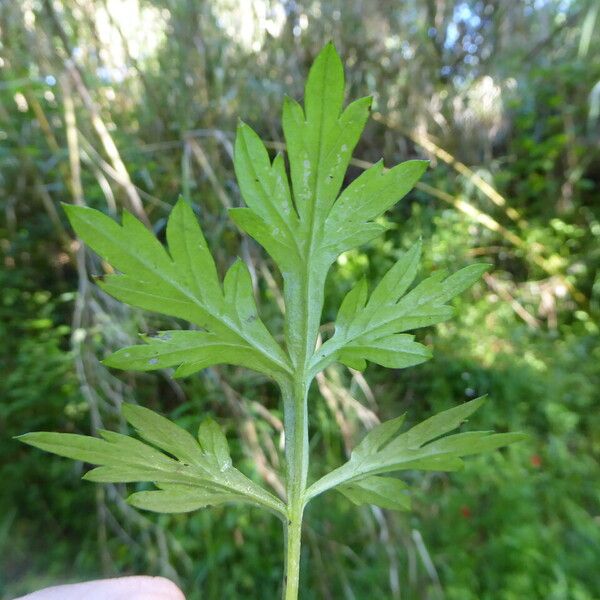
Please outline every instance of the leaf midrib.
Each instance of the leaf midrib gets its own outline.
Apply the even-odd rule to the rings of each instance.
[[[319,137],[317,159],[315,169],[314,187],[308,206],[308,242],[305,247],[305,254],[303,264],[302,288],[305,300],[302,313],[303,321],[300,334],[304,343],[301,360],[303,373],[305,371],[314,352],[314,347],[311,351],[308,343],[312,336],[308,330],[311,310],[309,301],[312,284],[312,260],[315,250],[315,218],[317,210],[317,194],[324,140],[325,94],[320,93],[320,110],[318,135]],[[331,56],[328,53],[323,71],[322,89],[325,88],[327,70]],[[304,127],[309,125],[305,114]],[[320,324],[320,313],[316,318]],[[303,144],[306,150],[305,140]]]

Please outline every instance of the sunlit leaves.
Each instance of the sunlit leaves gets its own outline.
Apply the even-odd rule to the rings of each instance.
[[[283,157],[279,154],[272,163],[262,142],[255,132],[244,123],[240,123],[237,130],[234,165],[238,182],[248,208],[239,208],[231,209],[229,214],[239,227],[254,237],[267,251],[284,271],[294,267],[300,259],[300,237],[298,229],[299,221],[293,204]]]
[[[135,506],[160,512],[183,512],[210,505],[233,501],[251,503],[280,513],[284,510],[281,501],[254,483],[232,466],[227,441],[222,431],[213,420],[207,419],[201,424],[197,441],[192,435],[167,419],[145,408],[126,404],[123,409],[124,416],[145,442],[123,434],[107,431],[100,431],[101,438],[64,433],[34,432],[19,436],[20,440],[42,450],[98,466],[84,475],[85,479],[97,482],[153,482],[160,490],[135,493],[130,499]]]
[[[384,170],[383,161],[380,161],[357,178],[344,190],[328,215],[325,224],[326,250],[335,256],[377,236],[385,230],[383,226],[372,222],[376,218],[392,207],[400,199],[410,191],[426,170],[428,161],[412,160],[400,164],[387,171]]]
[[[246,367],[270,376],[286,391],[284,405],[290,490],[290,505],[308,500],[333,487],[356,504],[373,503],[388,509],[407,510],[410,506],[405,482],[382,474],[409,469],[452,470],[460,468],[465,455],[493,450],[523,438],[520,434],[469,432],[442,437],[460,425],[481,403],[477,400],[438,415],[400,434],[403,416],[374,428],[355,449],[347,463],[321,479],[306,491],[296,488],[307,462],[307,449],[296,447],[305,432],[296,431],[298,410],[313,378],[335,360],[360,370],[370,361],[389,368],[403,368],[424,362],[432,354],[407,331],[441,322],[453,314],[448,301],[474,283],[487,267],[475,264],[450,275],[437,271],[412,288],[420,260],[420,243],[404,254],[370,293],[366,281],[360,281],[342,300],[332,337],[316,349],[328,270],[341,253],[371,240],[386,230],[379,218],[411,190],[427,168],[427,161],[411,160],[386,170],[381,160],[342,189],[346,171],[369,114],[371,98],[361,98],[344,107],[344,77],[342,61],[330,43],[318,55],[308,75],[303,106],[291,98],[285,98],[282,121],[288,165],[281,153],[272,160],[262,140],[246,123],[238,124],[234,158],[236,176],[246,206],[229,211],[234,222],[263,246],[280,269],[284,285],[286,350],[276,342],[258,315],[250,273],[244,261],[234,261],[221,283],[214,260],[190,205],[180,199],[167,221],[165,248],[142,223],[126,212],[120,224],[96,210],[77,206],[65,207],[72,225],[79,236],[115,270],[99,283],[105,291],[127,304],[185,320],[193,325],[189,330],[172,329],[143,339],[144,343],[119,350],[103,362],[109,366],[140,371],[173,368],[177,378],[223,362]],[[98,465],[84,477],[97,482],[154,482],[157,489],[135,493],[129,500],[137,507],[162,512],[182,512],[230,501],[250,502],[284,515],[286,506],[233,467],[225,433],[209,418],[200,425],[197,438],[150,410],[126,405],[123,413],[143,441],[118,433],[100,431],[101,438],[41,432],[24,435],[22,441],[56,454]]]
[[[384,232],[386,227],[374,221],[408,192],[423,173],[427,165],[426,161],[410,161],[386,171],[380,162],[359,177],[339,195],[352,153],[364,128],[370,110],[371,98],[363,98],[351,103],[344,109],[344,76],[342,63],[332,44],[328,44],[319,54],[310,70],[305,89],[304,107],[290,97],[285,99],[282,120],[290,171],[291,185],[287,181],[283,159],[280,154],[271,162],[265,146],[247,124],[238,126],[235,149],[235,166],[241,193],[248,207],[230,210],[233,220],[264,247],[278,265],[283,275],[286,310],[286,340],[292,361],[307,361],[314,350],[323,302],[325,278],[331,265],[340,253],[371,240]],[[381,343],[396,345],[407,341],[392,339]],[[353,362],[351,350],[346,360]]]
[[[386,274],[368,298],[366,283],[362,280],[348,293],[341,304],[335,324],[335,333],[315,354],[313,361],[313,371],[319,371],[335,360],[357,369],[365,368],[367,360],[387,367],[401,368],[418,364],[428,359],[431,355],[428,349],[403,332],[430,325],[446,320],[452,315],[452,309],[446,302],[472,285],[489,266],[484,264],[471,265],[450,276],[443,272],[436,272],[407,293],[417,273],[420,255],[420,243],[417,243],[401,257]]]
[[[322,307],[325,277],[331,264],[340,253],[370,240],[383,232],[385,228],[375,220],[412,189],[427,167],[427,161],[411,160],[386,170],[380,160],[339,193],[352,152],[365,125],[370,103],[368,98],[356,101],[343,110],[344,80],[342,62],[330,43],[321,52],[311,68],[305,89],[304,108],[289,97],[284,103],[283,124],[292,184],[288,184],[281,154],[271,162],[267,150],[257,135],[243,122],[238,128],[235,151],[235,163],[240,189],[248,207],[231,211],[232,218],[269,252],[282,271],[285,287],[287,344],[292,359],[310,360],[309,373],[313,376],[336,359],[355,369],[364,369],[368,360],[393,369],[417,365],[430,357],[431,351],[403,332],[443,321],[451,316],[453,310],[445,303],[473,283],[487,267],[477,264],[449,277],[437,272],[406,294],[417,273],[420,255],[419,243],[400,259],[368,297],[367,283],[363,280],[346,296],[339,310],[334,336],[321,347],[311,359]]]
[[[304,109],[291,98],[285,98],[282,121],[287,147],[293,191],[297,209],[305,229],[325,219],[339,192],[353,150],[366,123],[371,103],[371,98],[363,98],[353,102],[343,112],[344,84],[343,65],[332,44],[328,44],[320,53],[310,70],[305,90]]]
[[[70,206],[65,207],[73,228],[84,241],[118,271],[99,283],[109,294],[131,305],[183,319],[200,327],[207,332],[169,332],[158,340],[150,341],[150,348],[139,350],[125,349],[107,361],[113,367],[146,370],[168,366],[181,366],[176,375],[183,376],[211,365],[224,362],[245,366],[277,378],[289,371],[289,359],[269,333],[259,317],[247,268],[241,261],[236,261],[228,271],[221,287],[215,265],[192,209],[183,199],[172,210],[167,226],[168,252],[142,223],[125,211],[122,226],[100,212],[86,207]]]
[[[307,497],[312,498],[334,487],[355,501],[378,504],[377,489],[383,497],[381,506],[388,507],[394,485],[399,491],[401,484],[374,476],[396,471],[410,470],[453,471],[461,468],[463,464],[462,457],[479,453],[488,452],[524,439],[525,435],[518,433],[496,433],[484,431],[465,432],[442,437],[465,421],[484,402],[482,397],[433,416],[403,433],[397,433],[404,420],[403,416],[380,425],[373,429],[355,449],[347,463],[328,474],[311,486],[307,492]]]

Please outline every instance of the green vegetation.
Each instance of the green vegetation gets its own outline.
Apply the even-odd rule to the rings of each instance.
[[[208,418],[199,427],[197,441],[186,430],[146,408],[124,405],[121,412],[146,443],[112,431],[99,430],[100,438],[60,432],[27,432],[18,439],[44,451],[98,466],[83,477],[98,483],[152,482],[158,489],[133,493],[127,501],[137,508],[162,513],[183,513],[226,503],[248,503],[274,513],[284,524],[285,554],[284,599],[298,599],[303,515],[310,500],[331,489],[337,490],[357,505],[370,504],[393,510],[411,509],[404,480],[380,475],[401,470],[454,471],[463,467],[463,456],[488,452],[524,439],[522,434],[473,431],[445,436],[464,422],[484,401],[480,398],[438,414],[398,435],[406,415],[379,424],[353,449],[349,461],[309,486],[308,394],[315,378],[337,360],[362,372],[368,361],[395,369],[421,364],[432,356],[429,349],[404,332],[446,321],[453,312],[446,303],[477,281],[489,265],[474,264],[448,276],[440,270],[409,291],[419,266],[420,243],[413,245],[383,277],[369,296],[364,278],[343,298],[334,326],[334,335],[317,345],[328,270],[341,254],[380,236],[386,229],[374,221],[409,191],[427,168],[427,161],[407,161],[385,172],[380,161],[339,193],[352,152],[364,127],[372,98],[358,99],[342,111],[344,80],[342,61],[331,43],[322,50],[310,70],[305,90],[304,109],[289,98],[284,105],[283,122],[292,186],[288,181],[282,153],[271,162],[262,140],[242,122],[237,130],[235,162],[237,178],[248,207],[229,210],[235,221],[267,249],[280,269],[284,284],[286,348],[282,350],[259,317],[247,264],[237,260],[228,270],[221,285],[213,258],[191,207],[181,198],[170,214],[166,228],[167,250],[144,224],[127,211],[120,226],[100,211],[81,206],[65,206],[72,228],[115,270],[100,282],[101,289],[129,305],[185,320],[199,329],[162,331],[142,344],[123,348],[102,362],[124,370],[150,371],[177,366],[173,377],[184,377],[218,364],[239,365],[270,377],[279,387],[283,403],[286,493],[282,502],[233,467],[226,436],[216,422]]]
[[[167,219],[181,191],[197,213],[221,280],[236,254],[249,266],[248,278],[275,347],[299,347],[280,309],[302,299],[288,293],[276,267],[291,256],[270,249],[241,200],[256,212],[243,187],[243,153],[255,140],[244,125],[235,148],[233,125],[238,114],[270,140],[268,151],[283,149],[276,109],[284,92],[297,99],[315,49],[332,37],[346,62],[349,97],[372,92],[374,120],[359,143],[343,186],[349,189],[382,153],[387,164],[426,158],[435,164],[398,206],[375,221],[385,235],[338,257],[327,279],[320,334],[333,354],[309,393],[310,482],[352,460],[351,452],[377,423],[407,413],[407,427],[486,393],[490,401],[470,419],[469,429],[528,432],[528,440],[500,452],[468,459],[463,470],[451,474],[407,472],[412,513],[355,507],[349,500],[388,502],[390,489],[369,484],[315,497],[305,516],[301,598],[597,598],[600,594],[598,512],[599,450],[598,215],[598,13],[593,2],[437,3],[365,6],[357,0],[343,3],[272,3],[271,11],[228,8],[227,3],[141,3],[138,14],[118,15],[113,6],[41,2],[7,4],[0,13],[1,253],[1,398],[0,593],[8,598],[57,581],[136,572],[167,575],[179,582],[190,598],[276,598],[281,592],[280,526],[269,514],[247,506],[218,506],[190,514],[149,516],[123,501],[131,491],[143,499],[154,493],[146,484],[81,484],[82,465],[25,448],[10,438],[32,429],[81,434],[127,430],[120,411],[123,401],[149,407],[194,433],[200,418],[214,416],[227,438],[214,437],[210,420],[205,423],[205,440],[227,442],[235,466],[276,500],[284,494],[283,411],[266,363],[254,374],[239,366],[214,366],[175,382],[167,370],[118,375],[100,362],[143,332],[153,341],[157,331],[181,330],[180,314],[161,317],[125,308],[88,280],[93,275],[110,282],[111,266],[76,245],[58,202],[93,207],[114,217],[126,208],[170,245]],[[423,262],[417,280],[449,281],[438,274],[481,262],[494,264],[477,285],[451,302],[455,317],[417,333],[419,343],[433,350],[433,359],[413,368],[392,371],[370,363],[364,377],[356,369],[375,356],[363,343],[345,352],[339,349],[371,304],[360,278],[378,282],[413,255],[421,238]],[[225,218],[231,207],[236,222],[268,247],[274,262]],[[140,42],[130,29],[132,23],[148,37]],[[203,354],[192,368],[205,366]]]

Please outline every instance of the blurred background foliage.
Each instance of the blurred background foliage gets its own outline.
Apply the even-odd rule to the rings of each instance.
[[[600,598],[600,467],[599,220],[600,64],[599,5],[593,0],[379,0],[253,0],[25,0],[0,2],[0,362],[0,597],[9,598],[52,583],[129,573],[163,574],[178,582],[191,599],[278,598],[282,565],[280,527],[271,517],[247,508],[209,509],[192,515],[154,516],[130,509],[122,486],[97,486],[79,481],[83,466],[20,446],[11,436],[41,429],[89,433],[100,427],[123,429],[118,406],[128,400],[162,411],[193,431],[202,414],[214,414],[227,430],[238,465],[281,491],[281,410],[274,388],[261,378],[235,368],[211,369],[177,384],[167,374],[111,373],[98,362],[107,353],[135,339],[136,332],[164,328],[169,321],[127,309],[102,294],[88,279],[108,268],[78,246],[66,224],[59,202],[85,203],[114,215],[129,208],[163,237],[166,216],[181,191],[193,202],[222,270],[239,254],[250,264],[265,320],[281,332],[277,271],[253,242],[242,240],[224,210],[241,202],[231,163],[233,131],[240,115],[277,149],[282,141],[279,117],[283,93],[300,98],[308,66],[325,41],[333,38],[346,63],[349,97],[374,94],[374,112],[347,179],[383,155],[388,165],[410,158],[429,157],[432,167],[417,188],[390,213],[387,238],[342,256],[329,278],[323,330],[326,335],[343,294],[362,273],[375,281],[407,245],[422,235],[426,250],[421,276],[440,268],[456,269],[477,259],[495,265],[478,286],[456,302],[456,319],[425,333],[436,354],[430,363],[403,372],[369,366],[364,376],[341,368],[329,369],[314,386],[311,402],[312,475],[316,476],[344,461],[356,440],[375,423],[407,411],[411,422],[484,393],[491,399],[473,420],[478,427],[529,432],[530,440],[504,452],[471,460],[461,474],[410,475],[416,509],[409,515],[351,506],[340,495],[326,495],[308,508],[302,598],[508,600],[528,598],[590,600]]]

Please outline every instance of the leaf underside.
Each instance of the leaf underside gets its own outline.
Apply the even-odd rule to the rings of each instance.
[[[400,257],[396,264],[387,272],[369,296],[366,283],[363,279],[345,296],[337,315],[334,335],[317,350],[312,361],[312,371],[317,373],[336,360],[362,371],[368,360],[389,368],[402,368],[422,363],[431,357],[430,349],[414,341],[414,337],[404,332],[432,325],[446,320],[452,316],[453,308],[446,303],[472,285],[490,266],[483,264],[470,265],[449,276],[444,271],[436,272],[408,291],[416,275],[421,252],[421,243],[418,242]]]
[[[235,172],[246,207],[230,209],[232,221],[264,247],[281,272],[285,305],[285,349],[275,340],[259,316],[248,267],[239,259],[229,268],[222,282],[192,207],[181,198],[174,207],[166,225],[166,247],[138,220],[125,211],[121,225],[97,210],[79,206],[64,206],[76,234],[113,268],[99,284],[105,292],[130,305],[187,321],[193,329],[175,329],[142,338],[144,343],[119,350],[103,361],[109,367],[140,371],[173,368],[175,377],[185,377],[214,364],[231,364],[255,370],[285,386],[300,372],[308,383],[335,360],[355,369],[364,369],[368,361],[393,369],[417,365],[431,357],[431,351],[407,332],[441,322],[452,316],[451,299],[472,285],[488,267],[474,264],[451,275],[437,271],[413,287],[421,254],[420,241],[402,255],[370,293],[366,281],[360,281],[347,294],[339,307],[333,335],[315,351],[321,319],[327,273],[339,254],[370,241],[387,230],[379,218],[410,191],[427,168],[427,161],[413,159],[386,170],[380,160],[341,190],[346,171],[369,114],[372,99],[363,97],[344,107],[344,76],[342,63],[332,44],[328,44],[315,60],[307,79],[303,105],[286,97],[282,119],[288,165],[281,153],[272,160],[263,142],[251,128],[241,121],[237,129],[234,158]],[[23,442],[56,454],[96,465],[84,478],[100,482],[153,482],[158,489],[134,493],[128,500],[137,507],[160,512],[185,512],[230,501],[248,502],[285,515],[285,504],[232,467],[226,438],[214,420],[203,421],[197,439],[167,419],[139,406],[125,405],[123,414],[142,439],[102,430],[100,438],[61,433],[35,432],[19,437]],[[524,438],[521,434],[470,432],[447,435],[481,405],[481,398],[435,416],[401,434],[403,416],[375,427],[354,450],[349,461],[311,486],[306,493],[307,500],[333,487],[355,504],[376,504],[388,509],[408,510],[411,504],[404,482],[385,474],[410,469],[451,471],[460,468],[466,455],[493,450]]]
[[[362,370],[369,361],[391,368],[402,368],[428,361],[432,352],[405,332],[449,319],[453,312],[447,302],[479,278],[487,266],[475,264],[448,277],[437,272],[406,293],[416,275],[420,256],[420,243],[413,247],[391,268],[367,299],[367,285],[363,280],[349,292],[340,307],[333,337],[315,351],[323,304],[325,279],[332,263],[343,252],[379,236],[385,229],[377,219],[410,191],[426,169],[427,161],[411,160],[386,170],[381,161],[369,168],[342,190],[346,170],[370,112],[371,98],[362,98],[344,107],[344,67],[333,45],[328,43],[311,66],[305,89],[304,107],[290,98],[285,99],[282,119],[290,176],[281,153],[272,160],[262,140],[247,124],[240,122],[236,135],[234,159],[235,172],[246,207],[232,209],[229,214],[239,227],[258,241],[272,257],[283,275],[286,314],[286,349],[279,346],[258,315],[248,268],[241,260],[232,265],[222,283],[200,227],[191,207],[181,198],[172,211],[166,227],[166,249],[147,228],[127,212],[121,225],[98,211],[78,206],[64,207],[77,234],[116,271],[99,283],[105,291],[127,304],[183,319],[201,330],[166,331],[155,337],[144,337],[146,344],[122,349],[103,361],[110,367],[143,371],[174,367],[176,377],[184,377],[214,364],[229,363],[258,371],[280,381],[291,376],[294,368],[304,368],[311,378],[334,361]]]
[[[286,341],[291,360],[296,365],[308,362],[313,354],[323,306],[325,278],[331,265],[341,253],[370,241],[385,231],[386,227],[377,222],[378,218],[410,191],[427,167],[427,161],[411,160],[386,171],[381,161],[367,170],[341,192],[341,187],[354,149],[365,126],[371,106],[371,97],[361,98],[344,107],[344,76],[342,63],[332,44],[328,44],[319,54],[310,70],[305,89],[304,107],[290,98],[285,99],[282,119],[290,176],[288,181],[282,154],[271,160],[264,144],[256,133],[245,123],[239,124],[235,146],[235,169],[241,192],[247,207],[232,209],[229,214],[239,227],[261,244],[277,264],[283,276],[286,311]],[[366,346],[358,345],[332,357],[358,367],[366,359],[399,367],[424,361],[430,353],[406,338],[379,340]]]
[[[240,365],[263,373],[277,379],[291,370],[287,355],[271,335],[259,317],[248,269],[240,259],[231,266],[221,285],[214,262],[192,208],[181,198],[171,212],[167,225],[168,251],[141,222],[125,211],[121,226],[99,211],[85,207],[64,206],[76,233],[97,253],[117,271],[98,283],[109,294],[130,305],[186,320],[204,331],[167,332],[149,349],[125,348],[107,359],[107,365],[123,369],[150,370],[171,366],[178,367],[177,375],[184,376],[214,364],[225,363]]]
[[[264,507],[274,512],[283,513],[285,509],[281,501],[249,479],[232,465],[226,438],[219,426],[211,419],[206,419],[200,426],[197,439],[176,424],[148,409],[134,405],[123,405],[123,413],[128,422],[133,426],[143,441],[116,432],[100,431],[100,438],[75,434],[47,432],[31,432],[18,437],[21,441],[35,447],[58,455],[96,465],[84,475],[84,479],[96,482],[128,483],[137,482],[154,482],[158,490],[133,493],[128,500],[137,507],[158,512],[186,512],[206,506],[232,502],[242,502]]]
[[[486,431],[472,431],[449,435],[445,435],[458,427],[484,402],[484,398],[479,398],[442,412],[416,425],[402,433],[398,433],[404,421],[404,416],[382,423],[369,432],[353,451],[348,462],[320,479],[307,490],[307,498],[311,499],[329,489],[335,488],[357,504],[370,503],[397,510],[406,510],[410,508],[410,502],[404,490],[405,484],[399,480],[388,477],[381,477],[382,474],[407,470],[454,471],[463,467],[463,457],[491,451],[525,439],[526,435],[519,433],[497,433]]]

